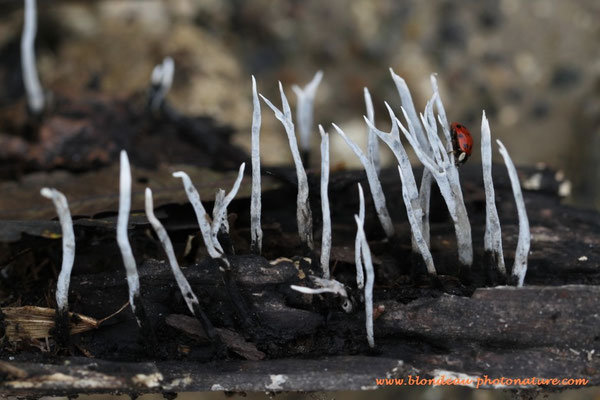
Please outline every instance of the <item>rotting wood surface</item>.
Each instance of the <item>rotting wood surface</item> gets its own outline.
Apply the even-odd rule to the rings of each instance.
[[[447,213],[435,195],[432,204],[432,252],[441,276],[435,283],[411,269],[410,241],[397,176],[392,170],[383,174],[383,184],[400,243],[387,244],[368,201],[366,233],[374,254],[376,274],[374,306],[385,305],[385,311],[374,321],[376,350],[369,350],[365,337],[364,310],[354,282],[352,214],[357,210],[356,182],[364,179],[364,174],[349,171],[333,174],[330,187],[333,227],[332,275],[348,286],[356,307],[352,314],[343,313],[338,300],[329,295],[308,296],[290,290],[290,284],[310,286],[309,274],[320,274],[320,266],[311,263],[311,254],[303,254],[295,229],[295,190],[285,182],[286,169],[273,172],[284,184],[263,194],[265,240],[263,257],[249,255],[248,198],[240,198],[231,204],[232,241],[238,255],[230,256],[233,269],[231,277],[249,314],[242,315],[215,263],[205,257],[193,234],[197,231],[189,206],[165,204],[160,213],[181,257],[184,272],[212,323],[217,327],[228,350],[225,356],[216,352],[186,308],[157,241],[147,234],[149,226],[142,218],[132,219],[130,234],[140,273],[143,301],[160,346],[148,350],[128,308],[83,334],[73,335],[68,349],[57,349],[52,340],[4,340],[0,365],[2,394],[28,395],[115,392],[139,393],[218,390],[237,391],[340,390],[377,388],[376,378],[438,377],[587,378],[590,386],[600,384],[600,275],[600,215],[563,206],[556,195],[559,184],[550,171],[522,170],[522,180],[540,173],[539,185],[524,193],[533,235],[525,288],[487,287],[490,279],[481,266],[485,203],[479,174],[474,166],[461,168],[466,201],[473,229],[475,256],[472,284],[466,285],[451,275],[456,263],[455,241]],[[127,301],[126,281],[114,238],[114,216],[76,220],[77,252],[70,290],[70,311],[98,320],[114,313]],[[53,289],[60,258],[60,243],[54,222],[43,222],[50,230],[34,231],[34,221],[3,223],[2,232],[12,232],[3,243],[3,305],[53,307]],[[495,167],[495,181],[507,266],[511,267],[518,231],[510,186],[502,168]],[[16,239],[15,230],[28,231]]]

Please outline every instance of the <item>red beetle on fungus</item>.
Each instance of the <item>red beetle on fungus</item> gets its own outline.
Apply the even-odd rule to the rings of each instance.
[[[456,165],[459,166],[465,163],[471,154],[473,146],[473,139],[468,129],[463,125],[459,123],[453,122],[451,125],[451,134],[453,149],[455,155]]]

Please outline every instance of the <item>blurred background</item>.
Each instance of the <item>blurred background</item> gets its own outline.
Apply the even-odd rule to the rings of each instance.
[[[390,122],[382,102],[387,101],[399,111],[399,101],[388,71],[390,66],[407,81],[419,111],[431,95],[429,75],[437,72],[441,93],[450,121],[458,121],[470,127],[478,146],[482,110],[486,109],[494,137],[503,139],[518,166],[543,163],[566,174],[573,184],[571,203],[600,209],[600,29],[600,3],[596,0],[563,1],[557,0],[471,0],[339,1],[204,0],[74,1],[39,0],[39,26],[36,44],[40,77],[45,88],[55,91],[75,93],[93,84],[106,94],[123,97],[147,88],[153,67],[166,56],[174,57],[176,69],[173,87],[168,98],[179,109],[190,114],[208,114],[238,130],[234,141],[248,149],[251,118],[251,73],[257,77],[259,91],[280,105],[276,82],[281,79],[293,108],[296,100],[290,85],[307,83],[318,69],[325,73],[317,94],[315,121],[328,127],[334,121],[360,143],[366,144],[363,91],[365,86],[371,90],[379,129],[389,129]],[[269,109],[263,105],[263,164],[283,164],[291,160],[284,131]],[[22,0],[1,0],[0,5],[0,58],[18,50],[22,22]],[[358,161],[335,134],[332,147],[334,165],[358,166]],[[5,88],[0,105],[22,95],[21,79],[5,72],[0,79]],[[315,127],[314,148],[318,149],[318,135]],[[471,163],[480,160],[476,151]]]
[[[93,86],[110,96],[123,97],[148,89],[152,68],[168,55],[175,59],[175,78],[168,100],[183,113],[211,115],[220,123],[236,128],[235,143],[249,149],[251,116],[251,74],[255,74],[260,92],[280,106],[277,82],[282,82],[293,108],[296,100],[290,85],[308,83],[318,69],[325,74],[316,97],[315,122],[328,127],[334,121],[365,148],[363,87],[371,89],[379,129],[389,130],[390,122],[382,102],[387,101],[398,111],[400,103],[388,70],[389,66],[407,81],[419,111],[431,95],[429,75],[436,72],[449,119],[469,126],[478,148],[482,109],[486,111],[494,137],[503,140],[517,165],[546,165],[564,174],[572,183],[572,195],[567,201],[580,206],[600,209],[600,4],[599,0],[482,0],[326,1],[156,0],[80,1],[38,0],[37,62],[42,85],[51,91],[75,94]],[[23,19],[22,0],[0,0],[0,65],[18,53]],[[270,166],[292,162],[284,130],[263,103],[262,162]],[[17,68],[0,68],[0,108],[23,96],[23,85]],[[332,164],[339,166],[358,166],[358,161],[343,142],[332,132]],[[452,392],[459,398],[507,398],[506,392]],[[423,399],[441,399],[441,392],[427,389],[419,392]],[[573,395],[597,396],[597,391],[575,391]],[[315,130],[313,147],[318,155],[318,135]],[[314,157],[310,167],[318,168],[318,156]],[[477,150],[470,163],[480,161]],[[384,150],[384,160],[392,160]]]
[[[152,68],[166,56],[174,57],[176,68],[174,83],[168,98],[178,109],[191,114],[208,114],[238,130],[234,141],[248,149],[251,118],[251,73],[257,77],[259,91],[280,105],[277,83],[281,79],[293,108],[296,100],[290,85],[307,83],[318,69],[325,73],[317,94],[315,121],[328,127],[334,121],[360,143],[365,143],[363,86],[371,89],[379,129],[390,129],[383,102],[388,100],[398,111],[399,101],[389,74],[389,66],[406,79],[418,109],[422,110],[431,93],[429,74],[437,72],[441,93],[450,121],[458,121],[470,127],[478,146],[482,110],[486,109],[494,137],[503,139],[518,166],[543,163],[566,174],[573,184],[571,203],[600,209],[600,111],[600,3],[596,0],[563,1],[557,0],[471,0],[339,1],[203,0],[75,1],[39,0],[39,26],[36,44],[40,77],[45,89],[76,94],[92,84],[108,95],[123,96],[148,88]],[[21,0],[1,0],[0,5],[0,57],[7,59],[11,52],[18,52],[23,17]],[[263,103],[263,163],[278,164],[291,162],[285,132]],[[0,106],[23,94],[21,78],[5,72],[0,75],[0,82],[5,88]],[[351,166],[359,163],[335,134],[332,163]],[[313,145],[318,148],[316,127]],[[480,160],[476,151],[471,163]]]

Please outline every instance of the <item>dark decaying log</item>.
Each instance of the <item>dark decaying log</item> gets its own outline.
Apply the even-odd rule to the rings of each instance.
[[[231,204],[230,212],[239,216],[233,225],[231,238],[238,255],[231,256],[232,276],[224,276],[215,262],[195,253],[195,220],[187,206],[167,205],[159,210],[180,255],[184,273],[227,350],[224,354],[216,351],[199,324],[189,313],[156,241],[151,236],[144,218],[132,219],[130,234],[139,268],[144,306],[159,346],[147,349],[129,307],[85,332],[72,336],[68,348],[57,348],[50,334],[49,340],[5,338],[0,360],[0,390],[4,394],[28,395],[115,392],[252,391],[376,389],[377,378],[438,377],[586,378],[589,386],[600,384],[600,218],[597,214],[560,205],[557,195],[558,184],[549,171],[522,171],[523,175],[542,174],[536,187],[525,193],[533,237],[525,288],[489,287],[491,278],[482,266],[485,204],[480,183],[480,173],[466,167],[461,169],[467,205],[473,228],[475,256],[471,282],[466,284],[451,274],[456,264],[455,238],[445,210],[435,195],[432,204],[432,252],[441,276],[433,281],[411,268],[410,242],[397,174],[385,173],[383,181],[392,216],[397,226],[399,243],[387,243],[368,202],[366,233],[373,251],[376,275],[373,306],[386,306],[374,323],[376,349],[371,351],[366,342],[364,308],[354,278],[352,214],[357,210],[356,182],[364,179],[363,173],[343,172],[333,177],[330,189],[334,224],[332,262],[332,275],[347,285],[355,308],[351,314],[343,313],[339,300],[330,295],[310,296],[290,290],[290,284],[311,286],[309,274],[321,275],[313,254],[303,254],[295,230],[295,188],[285,185],[263,194],[265,241],[263,256],[249,255],[248,201],[245,197]],[[70,290],[70,310],[98,321],[116,312],[127,302],[127,286],[114,239],[114,221],[97,217],[75,221],[78,249]],[[52,240],[57,224],[46,222],[42,231],[33,229],[33,222],[6,223],[1,232],[11,232],[4,244],[2,288],[5,305],[53,307],[54,265],[60,265],[59,241]],[[512,265],[518,230],[510,186],[502,170],[496,166],[496,186],[507,267]],[[6,316],[2,327],[17,331]],[[285,177],[285,170],[273,175]]]

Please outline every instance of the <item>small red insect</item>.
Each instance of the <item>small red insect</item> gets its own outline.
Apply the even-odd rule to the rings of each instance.
[[[468,129],[464,125],[455,122],[451,124],[451,136],[452,140],[453,150],[455,154],[455,161],[457,166],[464,164],[472,153],[473,143],[473,139]]]

